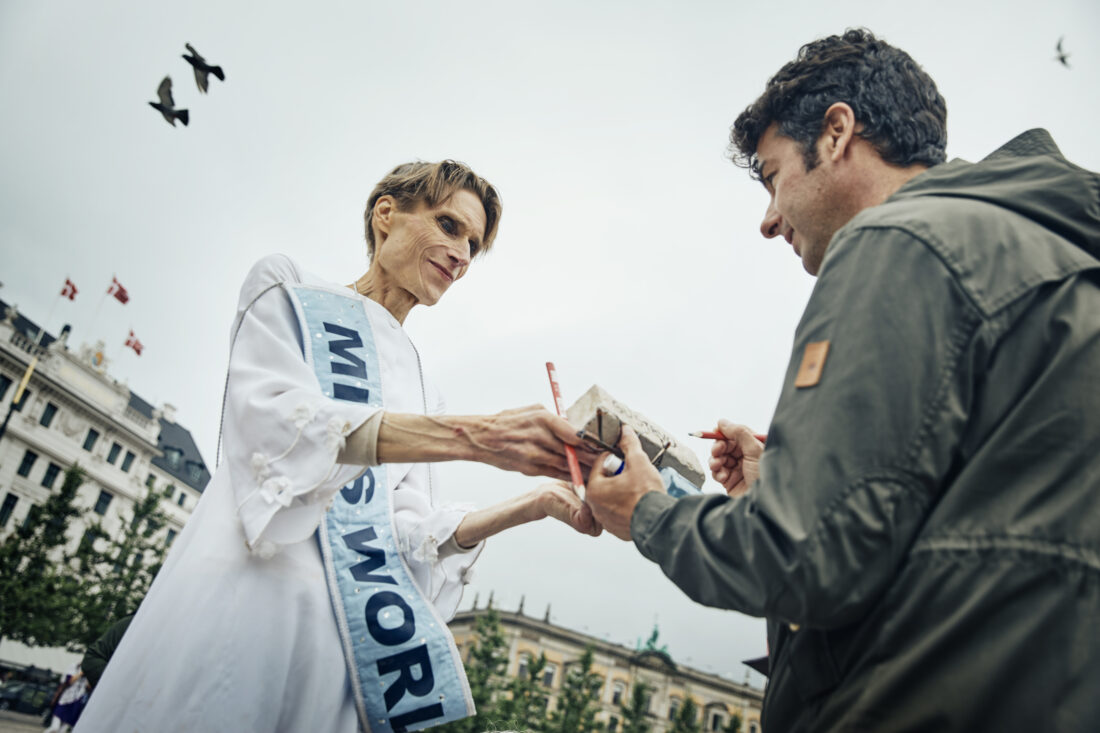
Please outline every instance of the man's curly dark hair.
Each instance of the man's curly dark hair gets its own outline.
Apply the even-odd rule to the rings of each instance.
[[[842,35],[825,37],[802,46],[794,60],[786,64],[769,80],[764,93],[738,116],[730,132],[730,156],[735,164],[748,169],[755,179],[760,176],[756,150],[761,137],[772,122],[778,122],[778,132],[801,143],[807,171],[819,164],[815,144],[823,130],[825,112],[836,102],[846,102],[853,110],[857,121],[862,127],[857,133],[870,142],[886,162],[903,167],[914,164],[935,165],[946,160],[946,105],[933,80],[907,53],[878,39],[867,29],[849,29]]]

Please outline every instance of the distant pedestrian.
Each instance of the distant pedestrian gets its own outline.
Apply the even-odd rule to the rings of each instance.
[[[78,664],[67,674],[55,693],[51,701],[52,713],[52,720],[46,731],[71,731],[75,725],[88,701],[90,688]]]

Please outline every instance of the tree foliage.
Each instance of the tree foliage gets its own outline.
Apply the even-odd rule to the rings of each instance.
[[[649,733],[650,727],[646,719],[652,690],[646,682],[640,678],[635,681],[629,702],[622,705],[621,710],[623,717],[622,733]]]
[[[741,733],[742,719],[738,713],[733,713],[730,718],[726,726],[722,729],[723,733]]]
[[[495,610],[489,609],[486,613],[477,617],[471,649],[466,666],[466,671],[471,693],[477,712],[474,716],[433,728],[444,733],[480,733],[491,729],[496,716],[493,703],[497,692],[501,687],[501,680],[507,660],[506,646],[499,615]]]
[[[79,615],[80,578],[65,562],[64,548],[68,540],[66,533],[73,519],[80,515],[81,509],[75,505],[76,493],[84,481],[84,472],[74,463],[66,472],[60,491],[51,494],[45,503],[32,507],[26,521],[0,544],[0,637],[7,637],[31,645],[72,646],[75,623]]]
[[[593,733],[603,729],[603,724],[596,721],[596,715],[599,711],[598,700],[602,680],[592,669],[594,650],[588,645],[578,661],[571,664],[568,668],[555,710],[550,715],[547,730],[551,733]]]
[[[149,489],[143,498],[134,503],[129,517],[124,517],[119,530],[113,534],[107,533],[99,520],[89,524],[83,539],[74,556],[73,563],[83,579],[82,617],[74,641],[81,648],[93,642],[116,620],[136,610],[161,566],[167,549],[164,540],[156,535],[168,519],[160,507],[161,495]]]
[[[509,680],[498,702],[495,713],[496,729],[523,731],[543,731],[545,727],[548,697],[541,681],[547,662],[545,654],[540,654],[538,658],[527,660],[526,670]]]
[[[687,696],[684,702],[677,712],[669,733],[701,733],[702,727],[699,721],[699,710],[695,701],[691,696]]]

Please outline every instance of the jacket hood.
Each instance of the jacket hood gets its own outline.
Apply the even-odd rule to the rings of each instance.
[[[958,159],[936,166],[910,181],[895,193],[892,200],[918,196],[946,196],[976,199],[1008,209],[1037,223],[1100,259],[1100,176],[1068,161],[1062,154],[1049,133],[1042,129],[1032,129],[1019,135],[977,164]]]

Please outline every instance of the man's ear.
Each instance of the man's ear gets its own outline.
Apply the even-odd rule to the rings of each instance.
[[[372,225],[375,229],[375,239],[376,247],[386,240],[393,224],[394,213],[396,212],[396,202],[392,195],[382,195],[376,201],[374,207],[372,219]]]
[[[852,108],[846,102],[836,102],[829,107],[825,113],[822,137],[824,146],[823,154],[834,162],[840,161],[849,151],[855,134],[857,122]]]

